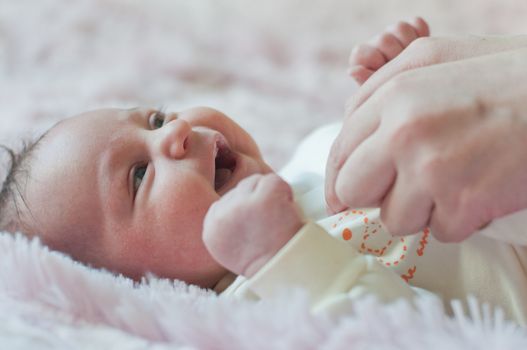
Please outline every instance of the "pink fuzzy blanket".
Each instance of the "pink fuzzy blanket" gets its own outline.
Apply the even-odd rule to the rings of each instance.
[[[35,240],[31,242],[20,236],[0,234],[0,343],[3,349],[197,349],[445,349],[453,350],[478,349],[525,349],[527,345],[527,331],[505,321],[502,313],[472,299],[468,316],[463,313],[460,304],[453,303],[454,317],[447,317],[440,301],[434,298],[418,299],[417,310],[404,301],[382,306],[373,299],[364,299],[357,302],[353,313],[337,322],[321,316],[309,314],[307,300],[301,291],[293,291],[271,300],[256,302],[228,299],[183,283],[151,278],[136,286],[130,280],[83,266],[60,254],[49,251]]]
[[[170,110],[196,105],[209,105],[225,111],[253,134],[269,163],[277,169],[284,164],[301,138],[317,126],[341,118],[344,100],[357,88],[346,75],[347,56],[353,45],[370,37],[398,20],[420,15],[429,20],[433,33],[440,35],[476,33],[525,33],[527,2],[512,0],[393,0],[270,0],[250,3],[243,0],[75,0],[0,0],[0,143],[16,144],[18,139],[38,134],[60,119],[84,110],[105,106],[128,107],[139,105],[164,106]],[[470,318],[459,311],[454,319],[445,316],[443,308],[435,299],[422,299],[416,311],[404,303],[382,306],[369,299],[357,305],[355,313],[338,323],[310,315],[301,292],[258,303],[227,300],[195,288],[152,278],[137,287],[125,279],[81,266],[63,256],[49,252],[35,242],[0,234],[0,349],[64,349],[81,348],[166,349],[170,348],[231,349],[241,348],[328,349],[348,348],[361,349],[500,349],[527,348],[527,332],[503,321],[499,313],[473,303]]]

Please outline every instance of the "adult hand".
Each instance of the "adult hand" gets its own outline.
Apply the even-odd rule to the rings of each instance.
[[[443,38],[439,37],[427,37],[419,38],[412,42],[403,52],[383,66],[365,82],[357,92],[346,102],[346,119],[350,118],[357,109],[376,91],[382,86],[400,73],[418,68],[500,52],[527,47],[527,35],[515,35],[513,36],[480,36]],[[345,204],[340,202],[335,192],[335,184],[338,173],[344,161],[351,152],[352,145],[346,140],[348,134],[353,133],[354,129],[348,130],[344,129],[334,143],[328,159],[326,178],[326,199],[329,209],[336,213],[346,208]]]
[[[420,37],[411,42],[408,47],[399,54],[384,65],[363,84],[356,94],[355,94],[347,101],[346,108],[347,115],[351,114],[375,92],[382,85],[400,73],[417,68],[490,54],[522,48],[527,48],[527,35],[511,35],[509,36],[473,36],[451,37]],[[353,58],[353,51],[350,57],[350,65]]]
[[[364,101],[353,106],[332,149],[328,163],[327,198],[329,206],[336,211],[348,207],[380,206],[382,220],[392,234],[411,234],[428,226],[440,241],[461,241],[491,220],[527,207],[527,150],[527,70],[524,63],[527,58],[527,49],[519,49],[410,70],[396,75],[371,93]]]

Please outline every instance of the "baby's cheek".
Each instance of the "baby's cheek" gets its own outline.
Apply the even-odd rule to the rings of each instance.
[[[210,184],[198,183],[194,184],[188,184],[179,188],[180,190],[172,195],[164,197],[164,216],[174,225],[181,229],[187,229],[193,227],[197,227],[201,231],[203,221],[208,210],[213,203],[219,199],[218,195],[213,189]]]

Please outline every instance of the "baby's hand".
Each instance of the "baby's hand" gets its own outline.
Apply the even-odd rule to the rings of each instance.
[[[368,42],[357,46],[352,51],[349,60],[349,73],[356,82],[361,85],[376,71],[397,56],[414,41],[419,38],[428,36],[430,33],[428,25],[422,18],[417,17],[412,22],[400,22],[393,26],[388,28],[385,32],[375,37]]]
[[[301,215],[293,200],[292,190],[288,184],[278,176],[274,174],[254,175],[243,180],[233,189],[212,205],[207,214],[204,223],[203,238],[205,245],[214,259],[231,271],[237,274],[251,277],[285,245],[303,225]]]

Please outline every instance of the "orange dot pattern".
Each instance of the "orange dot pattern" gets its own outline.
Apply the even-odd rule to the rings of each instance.
[[[415,273],[417,269],[415,265],[414,266],[408,269],[407,274],[400,275],[402,276],[400,277],[408,283],[412,278],[413,278]]]
[[[381,263],[388,267],[394,267],[400,265],[408,255],[408,246],[405,242],[405,237],[399,238],[399,240],[402,244],[402,249],[401,254],[396,258],[386,262],[383,257],[385,253],[393,243],[394,238],[388,240],[383,246],[375,247],[368,243],[372,237],[376,235],[382,227],[382,225],[374,221],[370,221],[366,213],[361,210],[353,210],[349,211],[344,211],[330,227],[336,228],[341,223],[343,219],[351,214],[362,216],[362,221],[364,225],[364,231],[357,237],[361,237],[359,248],[359,252],[376,256]],[[426,246],[427,246],[430,232],[429,228],[425,228],[419,241],[419,246],[416,250],[417,257],[422,257],[424,254]],[[417,266],[414,265],[409,267],[406,272],[400,275],[403,280],[407,282],[413,279],[417,270]],[[344,241],[349,241],[354,238],[354,233],[350,228],[346,227],[341,232],[341,236]]]
[[[418,256],[422,256],[424,253],[425,248],[428,243],[428,237],[430,232],[428,228],[426,228],[423,230],[423,234],[419,243],[420,245],[417,251]]]
[[[353,236],[352,232],[349,228],[345,228],[342,232],[342,236],[345,241],[350,240]]]

